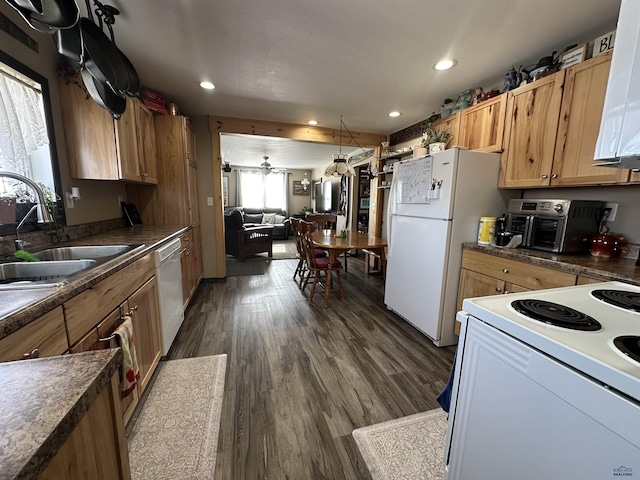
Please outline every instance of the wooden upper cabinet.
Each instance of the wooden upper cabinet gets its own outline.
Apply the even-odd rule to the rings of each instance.
[[[114,120],[108,112],[91,99],[82,85],[80,77],[68,82],[60,78],[59,87],[64,125],[70,176],[79,179],[110,180],[125,180],[131,182],[155,184],[155,164],[156,160],[154,124],[152,115],[137,98],[127,97],[127,107],[120,120]]]
[[[500,152],[503,147],[503,136],[504,130],[505,112],[507,101],[507,95],[503,94],[475,105],[460,112],[461,117],[460,122],[460,139],[456,143],[454,138],[454,144],[465,147],[471,150],[483,152]]]
[[[190,125],[187,121],[185,133],[186,135],[186,154],[187,160],[191,163],[196,163],[196,146],[195,133]]]
[[[465,146],[460,143],[460,113],[457,112],[444,118],[438,120],[433,123],[432,128],[437,131],[444,131],[448,132],[451,136],[451,140],[448,142],[447,147],[452,146]]]
[[[138,149],[141,175],[144,183],[154,184],[158,183],[156,143],[154,116],[152,112],[139,100],[135,99],[136,110],[137,130],[139,134]]]
[[[505,123],[504,150],[502,156],[499,183],[499,187],[522,188],[549,185],[552,168],[565,73],[564,70],[508,92]]]
[[[84,179],[111,180],[119,178],[119,173],[113,120],[107,111],[100,107],[87,93],[81,84],[80,76],[69,80],[59,79],[59,89],[70,176],[73,178]]]
[[[611,52],[583,62],[566,70],[565,84],[560,114],[551,180],[551,185],[581,185],[619,183],[627,182],[629,178],[629,170],[603,167],[593,167],[595,146],[599,132],[611,60]]]
[[[634,171],[632,171],[630,177],[630,182],[633,183],[640,183],[640,172]]]

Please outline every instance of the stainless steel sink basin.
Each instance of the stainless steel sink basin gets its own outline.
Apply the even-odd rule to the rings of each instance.
[[[0,264],[0,290],[9,289],[42,288],[57,286],[67,281],[72,277],[79,272],[92,267],[96,264],[96,261],[91,259],[85,259],[81,260],[56,261],[40,262],[15,262]]]
[[[0,291],[10,289],[26,289],[56,287],[62,285],[83,275],[92,269],[121,255],[143,246],[142,244],[123,245],[72,246],[53,248],[32,254],[38,258],[40,262],[20,262],[0,263]]]
[[[101,259],[107,257],[113,257],[125,253],[138,247],[140,245],[100,245],[96,246],[73,246],[54,248],[35,253],[33,255],[43,261],[63,261],[89,259]]]

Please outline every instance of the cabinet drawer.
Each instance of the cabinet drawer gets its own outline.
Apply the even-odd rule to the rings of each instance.
[[[64,353],[68,348],[66,332],[64,326],[64,320],[62,307],[60,306],[46,314],[15,332],[0,340],[0,361],[10,361],[23,359],[25,354],[31,352],[37,348],[41,357],[59,355]]]
[[[180,236],[181,243],[181,248],[184,248],[183,249],[188,245],[193,242],[193,229],[189,228],[191,229],[188,230]]]
[[[563,272],[522,262],[515,261],[473,251],[465,250],[463,254],[462,268],[471,270],[485,274],[520,286],[532,290],[569,286],[576,285],[576,275]]]
[[[117,307],[140,286],[153,276],[153,267],[150,254],[140,259],[68,301],[64,303],[64,308],[69,341],[72,345],[81,338],[93,327]]]

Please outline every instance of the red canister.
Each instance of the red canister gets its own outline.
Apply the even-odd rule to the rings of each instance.
[[[605,257],[613,257],[618,256],[620,247],[618,238],[616,236],[608,234],[595,234],[591,240],[590,252],[592,256]]]

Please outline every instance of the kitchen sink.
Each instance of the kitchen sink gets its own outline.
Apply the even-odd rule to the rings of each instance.
[[[62,261],[92,259],[103,259],[106,257],[114,257],[132,250],[141,245],[132,244],[134,245],[109,245],[87,246],[73,246],[54,248],[34,253],[33,255],[42,261]]]
[[[49,249],[32,254],[41,261],[35,262],[18,262],[0,263],[0,291],[5,290],[44,288],[60,286],[86,273],[92,269],[121,255],[143,246],[143,244],[129,244],[123,245],[68,246]]]
[[[13,262],[0,264],[0,290],[11,289],[40,288],[54,287],[61,285],[80,272],[91,268],[97,264],[96,260],[88,259],[81,260],[54,261],[40,262]]]

